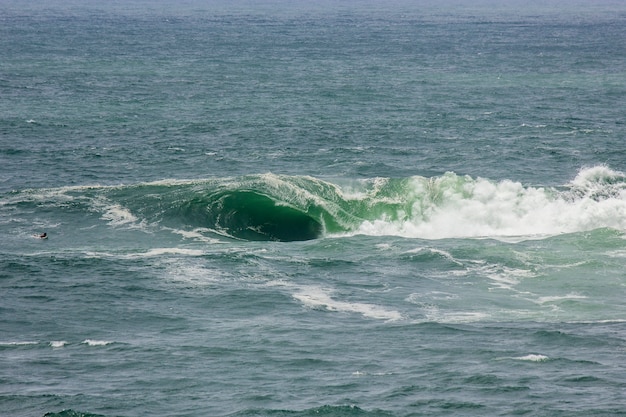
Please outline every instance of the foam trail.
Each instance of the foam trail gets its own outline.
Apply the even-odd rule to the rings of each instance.
[[[0,342],[0,346],[23,346],[36,345],[40,342],[32,341],[13,341],[11,342]]]
[[[540,304],[555,303],[555,302],[573,300],[579,300],[586,299],[589,297],[575,294],[566,294],[568,295],[560,296],[549,296],[539,297],[536,302]]]
[[[95,252],[89,251],[85,252],[85,256],[93,258],[104,258],[106,257],[111,258],[128,259],[153,258],[159,258],[165,255],[175,255],[193,257],[198,257],[204,255],[205,251],[197,249],[175,248],[154,248],[144,252],[130,253],[124,253],[120,254],[112,252]]]
[[[329,311],[336,311],[358,313],[366,317],[377,319],[381,319],[393,321],[401,319],[402,315],[398,311],[392,310],[388,310],[383,307],[371,304],[338,301],[333,299],[327,291],[316,287],[308,287],[293,295],[293,297],[309,307],[316,308],[324,308]]]

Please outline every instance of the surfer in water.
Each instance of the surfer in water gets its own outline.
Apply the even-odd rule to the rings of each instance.
[[[44,233],[36,235],[34,236],[39,238],[42,239],[47,239],[47,237],[48,237],[46,232],[44,232]]]

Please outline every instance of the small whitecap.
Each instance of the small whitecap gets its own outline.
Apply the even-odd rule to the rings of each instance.
[[[111,341],[95,340],[91,339],[87,339],[82,342],[82,343],[87,345],[90,346],[104,346],[114,343]]]
[[[35,345],[39,343],[35,341],[34,341],[15,341],[11,342],[0,342],[0,346],[20,346]]]
[[[549,360],[549,357],[539,354],[531,354],[519,357],[514,357],[513,359],[522,361],[539,362],[543,362]]]
[[[67,345],[67,342],[65,341],[52,341],[49,343],[52,348],[61,348]]]

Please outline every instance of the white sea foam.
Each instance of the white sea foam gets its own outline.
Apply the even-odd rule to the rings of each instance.
[[[393,372],[368,372],[358,371],[358,370],[354,372],[351,374],[358,377],[365,376],[384,376],[393,375]]]
[[[84,256],[92,258],[108,258],[127,259],[158,258],[167,255],[178,255],[183,256],[196,257],[204,255],[205,251],[197,249],[180,248],[172,247],[170,248],[155,248],[142,252],[124,253],[102,252],[98,252],[88,251],[84,252]]]
[[[168,248],[154,248],[142,253],[134,255],[137,257],[159,257],[165,255],[177,255],[190,256],[195,257],[204,255],[206,251],[194,249],[170,247]]]
[[[543,362],[549,360],[549,357],[544,355],[538,354],[529,354],[524,356],[518,357],[514,357],[511,359],[523,361],[538,362]]]
[[[21,346],[36,345],[40,342],[32,341],[12,341],[10,342],[0,342],[0,346]]]
[[[104,212],[101,219],[107,220],[111,225],[116,226],[126,225],[127,224],[136,222],[137,218],[130,211],[119,204],[112,204],[105,207]]]
[[[435,255],[439,257],[444,258],[455,264],[459,266],[463,266],[463,262],[458,260],[454,258],[452,254],[444,250],[439,249],[435,248],[425,247],[419,247],[406,251],[407,254],[430,254]]]
[[[567,323],[574,324],[615,324],[626,323],[626,319],[605,319],[601,320],[575,320],[567,321]]]
[[[452,173],[436,178],[428,179],[416,177],[407,184],[405,206],[410,207],[409,215],[403,211],[396,212],[397,221],[384,216],[378,219],[363,221],[355,233],[371,235],[393,235],[431,239],[468,237],[477,238],[486,237],[518,240],[606,228],[626,231],[626,177],[620,172],[604,167],[593,167],[581,171],[566,190],[541,187],[529,187],[510,180],[495,182],[480,178],[462,177]]]
[[[422,304],[426,300],[430,301],[443,300],[454,300],[459,298],[459,295],[447,292],[437,291],[430,291],[423,293],[411,293],[406,299],[406,301],[411,303],[418,304]]]
[[[575,178],[571,183],[573,186],[584,187],[596,186],[604,184],[614,184],[624,180],[626,176],[624,173],[612,169],[603,165],[599,165],[593,167],[585,168],[579,171]]]
[[[182,236],[183,238],[213,244],[226,243],[220,240],[206,236],[206,233],[210,233],[221,234],[217,231],[212,229],[204,228],[197,228],[190,231],[188,230],[177,229],[167,228],[163,228],[164,230],[168,230],[173,233]]]
[[[2,205],[19,203],[26,201],[37,202],[43,206],[62,206],[74,200],[73,196],[66,194],[70,187],[60,187],[62,188],[40,189],[27,189],[22,192],[3,198]]]
[[[329,311],[333,311],[353,313],[359,313],[366,317],[393,321],[401,319],[402,315],[398,311],[390,310],[378,305],[362,303],[337,301],[330,296],[330,291],[317,287],[307,287],[299,289],[301,291],[293,295],[294,298],[300,301],[307,306],[314,308],[323,308]]]
[[[610,251],[606,253],[607,256],[615,258],[626,258],[626,250],[616,250],[614,251]],[[624,235],[624,238],[626,238],[626,235]]]
[[[355,183],[342,186],[340,193],[345,200],[362,200],[367,198],[372,195],[376,195],[389,183],[390,179],[388,178],[375,177],[367,180],[359,180]],[[383,201],[393,202],[396,200],[390,199],[383,199]],[[367,185],[366,189],[363,188]]]
[[[513,268],[497,265],[490,264],[480,268],[479,271],[481,273],[493,282],[496,287],[502,289],[511,289],[516,285],[520,283],[521,279],[526,278],[531,278],[536,276],[536,274],[529,270]]]
[[[85,344],[89,346],[105,346],[113,343],[115,342],[110,341],[88,339],[87,339],[83,341],[82,344]]]
[[[193,264],[178,262],[167,262],[165,265],[166,272],[165,277],[170,280],[178,283],[182,283],[189,286],[200,287],[211,285],[218,281],[227,279],[231,277],[228,273],[222,270],[214,268],[211,268],[203,264]]]
[[[548,296],[540,297],[537,299],[537,303],[542,304],[553,303],[561,301],[574,300],[586,299],[589,297],[576,294],[566,294],[568,295],[560,296]]]
[[[52,348],[61,348],[66,346],[67,344],[67,342],[65,341],[52,341],[49,343]]]
[[[434,305],[422,305],[422,311],[425,317],[424,322],[431,322],[451,324],[459,324],[472,323],[488,320],[491,316],[488,312],[472,311],[455,311],[445,310],[445,311]]]
[[[185,185],[189,185],[202,184],[207,182],[209,180],[197,179],[175,179],[172,178],[168,179],[164,179],[146,182],[145,185],[152,186],[164,186],[168,187]]]

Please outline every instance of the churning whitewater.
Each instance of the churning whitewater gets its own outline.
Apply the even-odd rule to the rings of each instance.
[[[526,415],[552,417],[626,416],[626,76],[626,2],[613,1],[341,0],[124,1],[2,0],[0,4],[0,414],[9,417],[141,417],[145,416],[286,417],[470,417]]]

